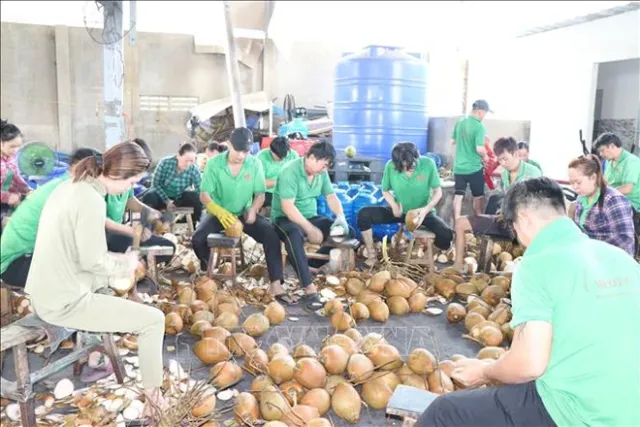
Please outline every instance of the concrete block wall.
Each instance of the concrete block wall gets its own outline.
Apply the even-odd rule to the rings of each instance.
[[[20,127],[28,140],[43,140],[59,150],[68,152],[79,146],[103,148],[102,113],[102,46],[93,40],[85,28],[44,26],[1,22],[1,37],[0,114]],[[150,33],[137,33],[135,48],[129,47],[127,38],[124,43],[126,137],[140,137],[151,143],[156,158],[175,152],[181,141],[188,137],[185,124],[189,116],[187,112],[139,111],[139,95],[193,96],[204,102],[229,95],[224,56],[216,54],[195,54],[193,37],[189,35]],[[245,92],[252,90],[254,71],[241,65],[241,84]]]

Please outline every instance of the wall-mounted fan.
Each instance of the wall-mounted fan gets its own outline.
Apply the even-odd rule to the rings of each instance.
[[[29,180],[39,180],[48,177],[55,169],[57,157],[55,151],[49,146],[43,142],[37,141],[31,141],[22,146],[17,154],[17,163],[20,173],[25,176]]]

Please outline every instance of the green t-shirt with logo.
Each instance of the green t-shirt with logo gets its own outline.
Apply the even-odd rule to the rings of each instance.
[[[539,163],[533,160],[529,159],[528,161],[527,159],[527,163],[532,165],[536,167],[542,172],[542,169]]]
[[[510,182],[510,172],[503,168],[501,175],[501,179],[503,190],[506,192],[510,186],[516,182],[519,182],[527,179],[541,177],[542,175],[541,170],[533,165],[526,162],[520,161],[518,171],[515,182]]]
[[[280,161],[276,162],[273,157],[270,148],[267,148],[260,151],[256,156],[262,164],[264,171],[266,180],[276,179],[282,169],[289,161],[294,160],[300,157],[296,151],[290,149],[286,157]],[[266,189],[266,192],[273,193],[275,186]]]
[[[282,217],[286,217],[281,206],[281,199],[295,199],[295,206],[306,219],[317,216],[317,198],[321,195],[327,195],[335,193],[328,174],[326,171],[317,176],[314,176],[310,183],[304,168],[305,157],[301,157],[288,163],[282,170],[277,181],[275,190],[273,194],[271,219],[274,221]]]
[[[468,116],[459,120],[455,125],[452,137],[455,141],[455,155],[453,173],[465,175],[475,173],[483,168],[481,156],[477,152],[476,147],[484,147],[486,131],[483,123],[477,118],[473,116]]]
[[[511,295],[513,318],[510,325],[515,328],[530,321],[548,321],[553,328],[550,359],[544,374],[536,380],[537,390],[550,416],[559,427],[592,426],[640,426],[640,264],[622,250],[605,242],[587,238],[570,218],[563,217],[547,225],[532,241],[513,276]]]
[[[108,194],[105,198],[107,208],[107,212],[106,214],[108,218],[117,223],[122,223],[124,219],[124,214],[126,210],[126,206],[129,199],[135,198],[134,192],[132,187],[131,189],[122,193],[116,195],[112,195]]]
[[[245,158],[240,171],[235,177],[231,175],[228,160],[229,152],[224,152],[208,160],[199,191],[208,193],[212,201],[236,216],[242,214],[253,202],[254,195],[265,194],[265,179],[262,164],[255,156],[250,155]]]
[[[0,240],[0,273],[4,273],[10,264],[18,258],[25,255],[32,254],[34,249],[40,217],[45,204],[53,191],[57,188],[59,184],[71,178],[68,174],[64,175],[49,182],[39,187],[20,203],[12,214],[11,219],[2,233],[2,237]]]
[[[391,160],[387,162],[384,169],[382,181],[382,191],[393,191],[396,201],[402,205],[403,213],[407,213],[408,211],[426,206],[431,201],[431,191],[441,186],[440,178],[438,172],[435,162],[431,158],[421,156],[418,160],[416,168],[410,177],[404,172],[398,172]]]
[[[633,184],[633,189],[630,194],[624,195],[628,198],[635,210],[640,210],[640,158],[631,153],[626,150],[623,150],[617,162],[607,160],[605,167],[605,177],[610,187],[616,188],[628,184]]]

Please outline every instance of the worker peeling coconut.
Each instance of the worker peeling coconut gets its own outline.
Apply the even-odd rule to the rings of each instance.
[[[140,363],[142,384],[145,389],[147,405],[166,406],[160,391],[163,379],[162,346],[164,335],[164,315],[159,309],[95,292],[107,286],[109,277],[131,277],[138,266],[138,254],[135,250],[124,254],[109,252],[104,234],[106,204],[105,199],[106,194],[116,195],[128,191],[150,166],[150,161],[138,145],[124,142],[116,145],[101,155],[85,158],[76,167],[73,181],[68,180],[58,186],[44,207],[38,230],[38,243],[35,250],[25,290],[31,296],[34,309],[43,320],[53,325],[99,333],[117,331],[136,335],[141,357]]]
[[[435,207],[442,197],[442,192],[439,174],[434,161],[427,157],[420,156],[417,147],[412,142],[403,142],[394,145],[392,152],[392,159],[385,165],[382,181],[382,192],[389,207],[375,206],[363,207],[358,213],[358,226],[361,230],[368,254],[367,264],[371,266],[377,261],[377,257],[374,245],[372,227],[379,224],[404,223],[407,230],[412,232],[419,227],[423,227],[435,234],[435,246],[441,249],[449,249],[453,236],[452,230],[435,214]]]
[[[304,246],[305,238],[308,243],[320,245],[329,239],[332,231],[346,238],[353,233],[347,223],[341,203],[334,191],[327,171],[335,161],[336,153],[334,147],[328,142],[322,141],[313,144],[302,158],[290,161],[281,171],[276,184],[273,198],[271,218],[279,237],[288,244],[285,247],[288,253],[288,259],[294,264],[300,284],[304,291],[302,302],[304,308],[314,313],[322,307],[316,286],[313,282]],[[335,220],[318,215],[317,197],[324,195],[331,212],[336,216]],[[325,254],[329,253],[329,248],[323,247],[318,251]],[[314,263],[311,267],[319,267],[322,265]]]

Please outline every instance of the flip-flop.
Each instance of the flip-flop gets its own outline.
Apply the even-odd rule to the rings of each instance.
[[[298,303],[300,301],[291,297],[287,294],[285,293],[281,293],[283,294],[274,295],[274,299],[275,299],[280,303],[286,305],[294,305]]]
[[[94,383],[99,380],[107,377],[114,373],[113,367],[109,359],[106,359],[104,366],[99,368],[91,368],[87,365],[86,365],[83,373],[80,378],[83,383]]]
[[[310,294],[306,294],[299,300],[304,306],[305,310],[315,313],[319,309],[323,308],[324,304],[321,302],[318,292]]]

